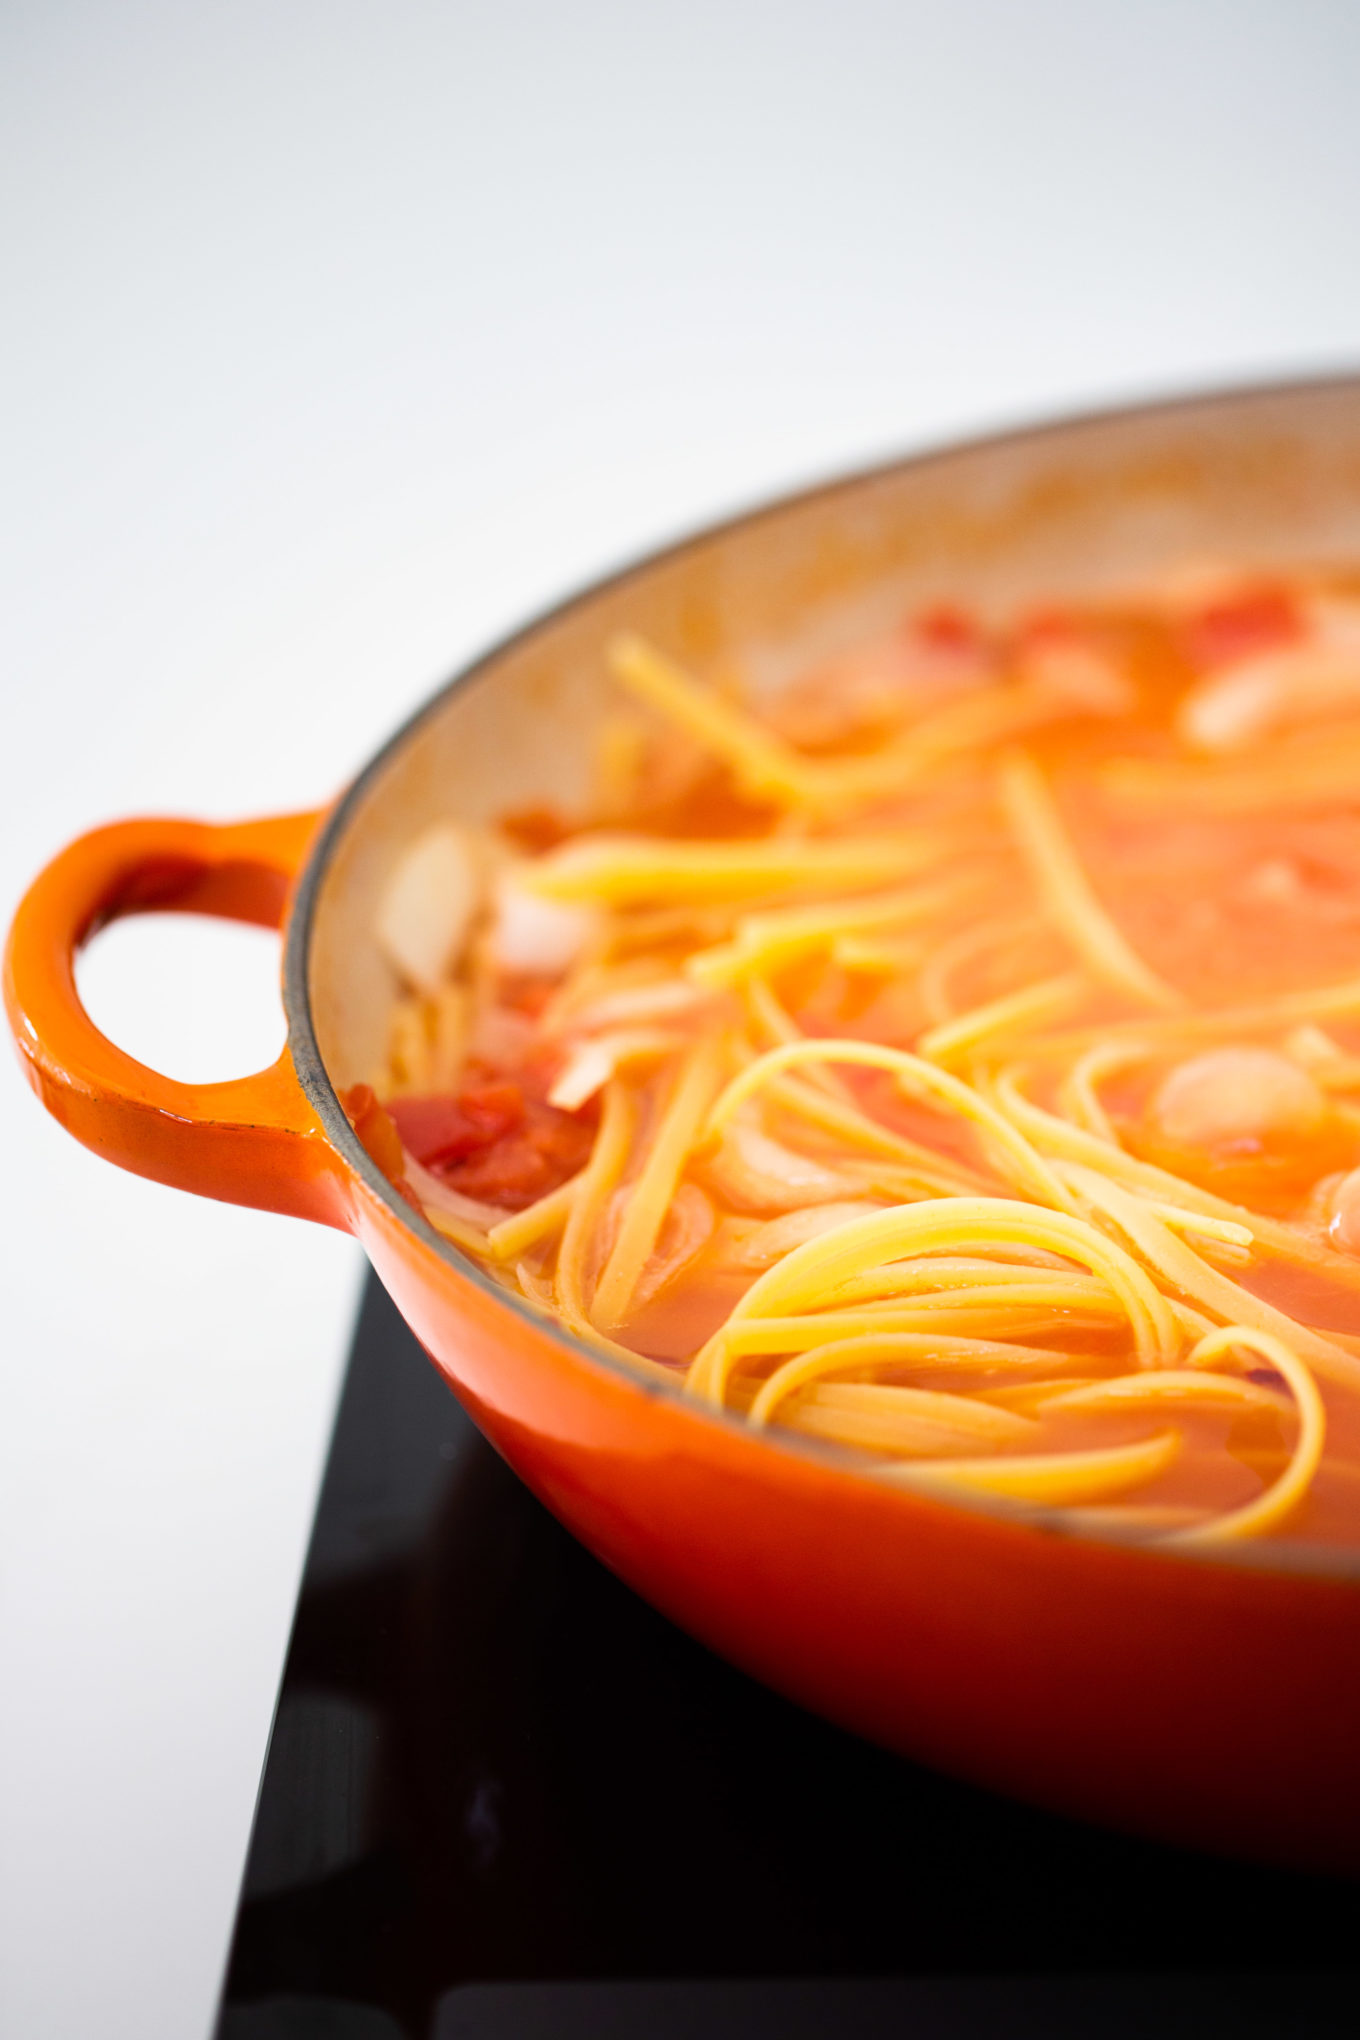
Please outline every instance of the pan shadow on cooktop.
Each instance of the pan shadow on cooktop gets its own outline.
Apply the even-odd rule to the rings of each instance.
[[[1276,2032],[1340,2031],[1319,2009],[1355,1958],[1357,1889],[1351,1884],[1220,1862],[1051,1818],[892,1757],[810,1716],[721,1662],[640,1601],[554,1522],[478,1435],[371,1277],[336,1422],[263,1781],[228,1971],[219,2040],[366,2040],[522,2033],[1066,2033],[1065,2013],[1034,1990],[1107,1987],[1105,2010],[1073,2001],[1074,2030],[1179,2032],[1169,2000],[1129,2027],[1109,2007],[1142,2001],[1115,1982],[1141,1970],[1179,1980],[1186,2017],[1213,1977],[1239,1976],[1221,2007],[1240,2036],[1268,2006]],[[938,2024],[945,1978],[993,1980]],[[863,1979],[936,1979],[913,1987]],[[1199,2005],[1197,2031],[1217,2030]]]

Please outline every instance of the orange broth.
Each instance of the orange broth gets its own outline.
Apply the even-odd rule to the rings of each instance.
[[[621,705],[601,736],[598,790],[586,815],[531,809],[465,844],[478,902],[426,980],[392,934],[388,951],[407,981],[385,1066],[348,1103],[366,1146],[437,1227],[535,1305],[740,1417],[801,1354],[830,1357],[770,1409],[775,1430],[829,1444],[866,1470],[1069,1513],[1075,1527],[1239,1546],[1253,1538],[1360,1544],[1360,597],[1344,575],[1224,575],[1164,584],[1108,607],[1067,605],[1000,621],[938,606],[818,667],[764,704],[723,676],[689,676],[631,640],[613,649]],[[838,1245],[896,1212],[904,1241],[846,1279]],[[1132,1267],[1138,1305],[1081,1257],[1092,1233]],[[1118,1380],[1145,1403],[1047,1408],[1066,1392]],[[927,1206],[965,1227],[954,1245],[918,1245]],[[1039,1229],[1017,1245],[994,1234],[998,1199]],[[1035,1243],[1054,1210],[1075,1228],[1076,1251]],[[859,1043],[888,1051],[888,1068],[845,1061]]]

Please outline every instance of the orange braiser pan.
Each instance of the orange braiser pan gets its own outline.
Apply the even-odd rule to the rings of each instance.
[[[524,1481],[605,1564],[706,1644],[809,1707],[911,1756],[1055,1809],[1182,1842],[1323,1868],[1360,1868],[1360,1555],[1290,1546],[1207,1555],[1137,1547],[874,1482],[813,1442],[761,1434],[589,1349],[509,1295],[417,1216],[364,1152],[337,1097],[377,1063],[395,982],[373,939],[376,904],[403,846],[440,815],[484,821],[518,804],[579,794],[606,687],[599,647],[625,626],[679,657],[708,663],[730,646],[794,641],[827,613],[891,593],[907,604],[962,589],[995,604],[1104,589],[1193,553],[1289,563],[1360,552],[1360,379],[1218,395],[1070,422],[898,462],[754,512],[636,566],[542,618],[453,680],[382,750],[330,812],[222,826],[152,818],[101,828],[63,851],[32,885],[13,922],[5,967],[8,1013],[33,1089],[74,1136],[123,1167],[190,1190],[350,1229],[457,1397]],[[273,1068],[233,1082],[187,1086],[153,1072],[110,1044],[82,1011],[74,979],[75,952],[113,917],[174,908],[282,926],[288,1046]]]

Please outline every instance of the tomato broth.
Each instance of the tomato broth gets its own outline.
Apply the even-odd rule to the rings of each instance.
[[[403,983],[384,1064],[345,1103],[368,1149],[440,1233],[581,1339],[745,1421],[838,1450],[869,1476],[1066,1516],[1075,1528],[1194,1545],[1360,1541],[1360,593],[1342,574],[1263,575],[1182,575],[1106,607],[1063,604],[1000,620],[937,604],[760,700],[734,666],[694,675],[635,637],[601,648],[619,684],[585,812],[528,808],[489,832],[441,822],[406,849],[379,914],[378,938]]]

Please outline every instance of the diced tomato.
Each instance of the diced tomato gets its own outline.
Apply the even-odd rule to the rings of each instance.
[[[967,611],[956,605],[941,602],[916,613],[909,624],[913,633],[937,649],[946,650],[972,649],[980,643],[982,636],[978,623]]]
[[[538,1019],[558,988],[558,981],[551,978],[532,976],[519,976],[501,981],[499,995],[503,1004],[530,1019]]]
[[[1231,663],[1275,646],[1291,642],[1302,634],[1303,625],[1296,599],[1288,589],[1261,582],[1204,605],[1184,622],[1182,633],[1185,652],[1192,665],[1202,669]]]
[[[499,825],[502,833],[519,848],[530,854],[539,854],[556,847],[571,834],[571,826],[559,810],[548,804],[538,804],[515,810],[502,817]]]
[[[403,1097],[392,1100],[390,1112],[404,1148],[425,1166],[435,1168],[464,1159],[498,1142],[524,1119],[525,1105],[520,1085],[506,1079],[468,1085],[458,1096]]]
[[[1074,611],[1056,605],[1031,610],[1020,619],[1015,630],[1015,638],[1021,644],[1069,644],[1082,638],[1088,628]]]
[[[516,1210],[549,1192],[583,1166],[591,1150],[599,1111],[592,1106],[572,1115],[548,1104],[545,1094],[551,1071],[525,1067],[512,1080],[471,1065],[470,1080],[457,1095],[409,1097],[392,1100],[389,1123],[402,1148],[452,1187],[482,1201]]]
[[[397,1182],[403,1174],[404,1159],[402,1143],[392,1117],[378,1100],[370,1085],[360,1084],[343,1093],[340,1101],[362,1145],[377,1165],[390,1180]]]
[[[500,1139],[457,1162],[442,1164],[438,1172],[451,1186],[469,1196],[513,1209],[522,1207],[551,1191],[578,1171],[588,1159],[595,1133],[594,1115],[562,1113],[539,1099],[528,1099],[523,1122]]]
[[[452,1186],[467,1196],[511,1209],[523,1208],[555,1188],[566,1176],[556,1171],[529,1134],[518,1133],[458,1165],[439,1172]]]
[[[520,1084],[509,1078],[489,1078],[465,1086],[459,1097],[460,1105],[474,1118],[496,1129],[492,1137],[499,1137],[501,1131],[520,1122],[525,1110],[525,1098]]]

